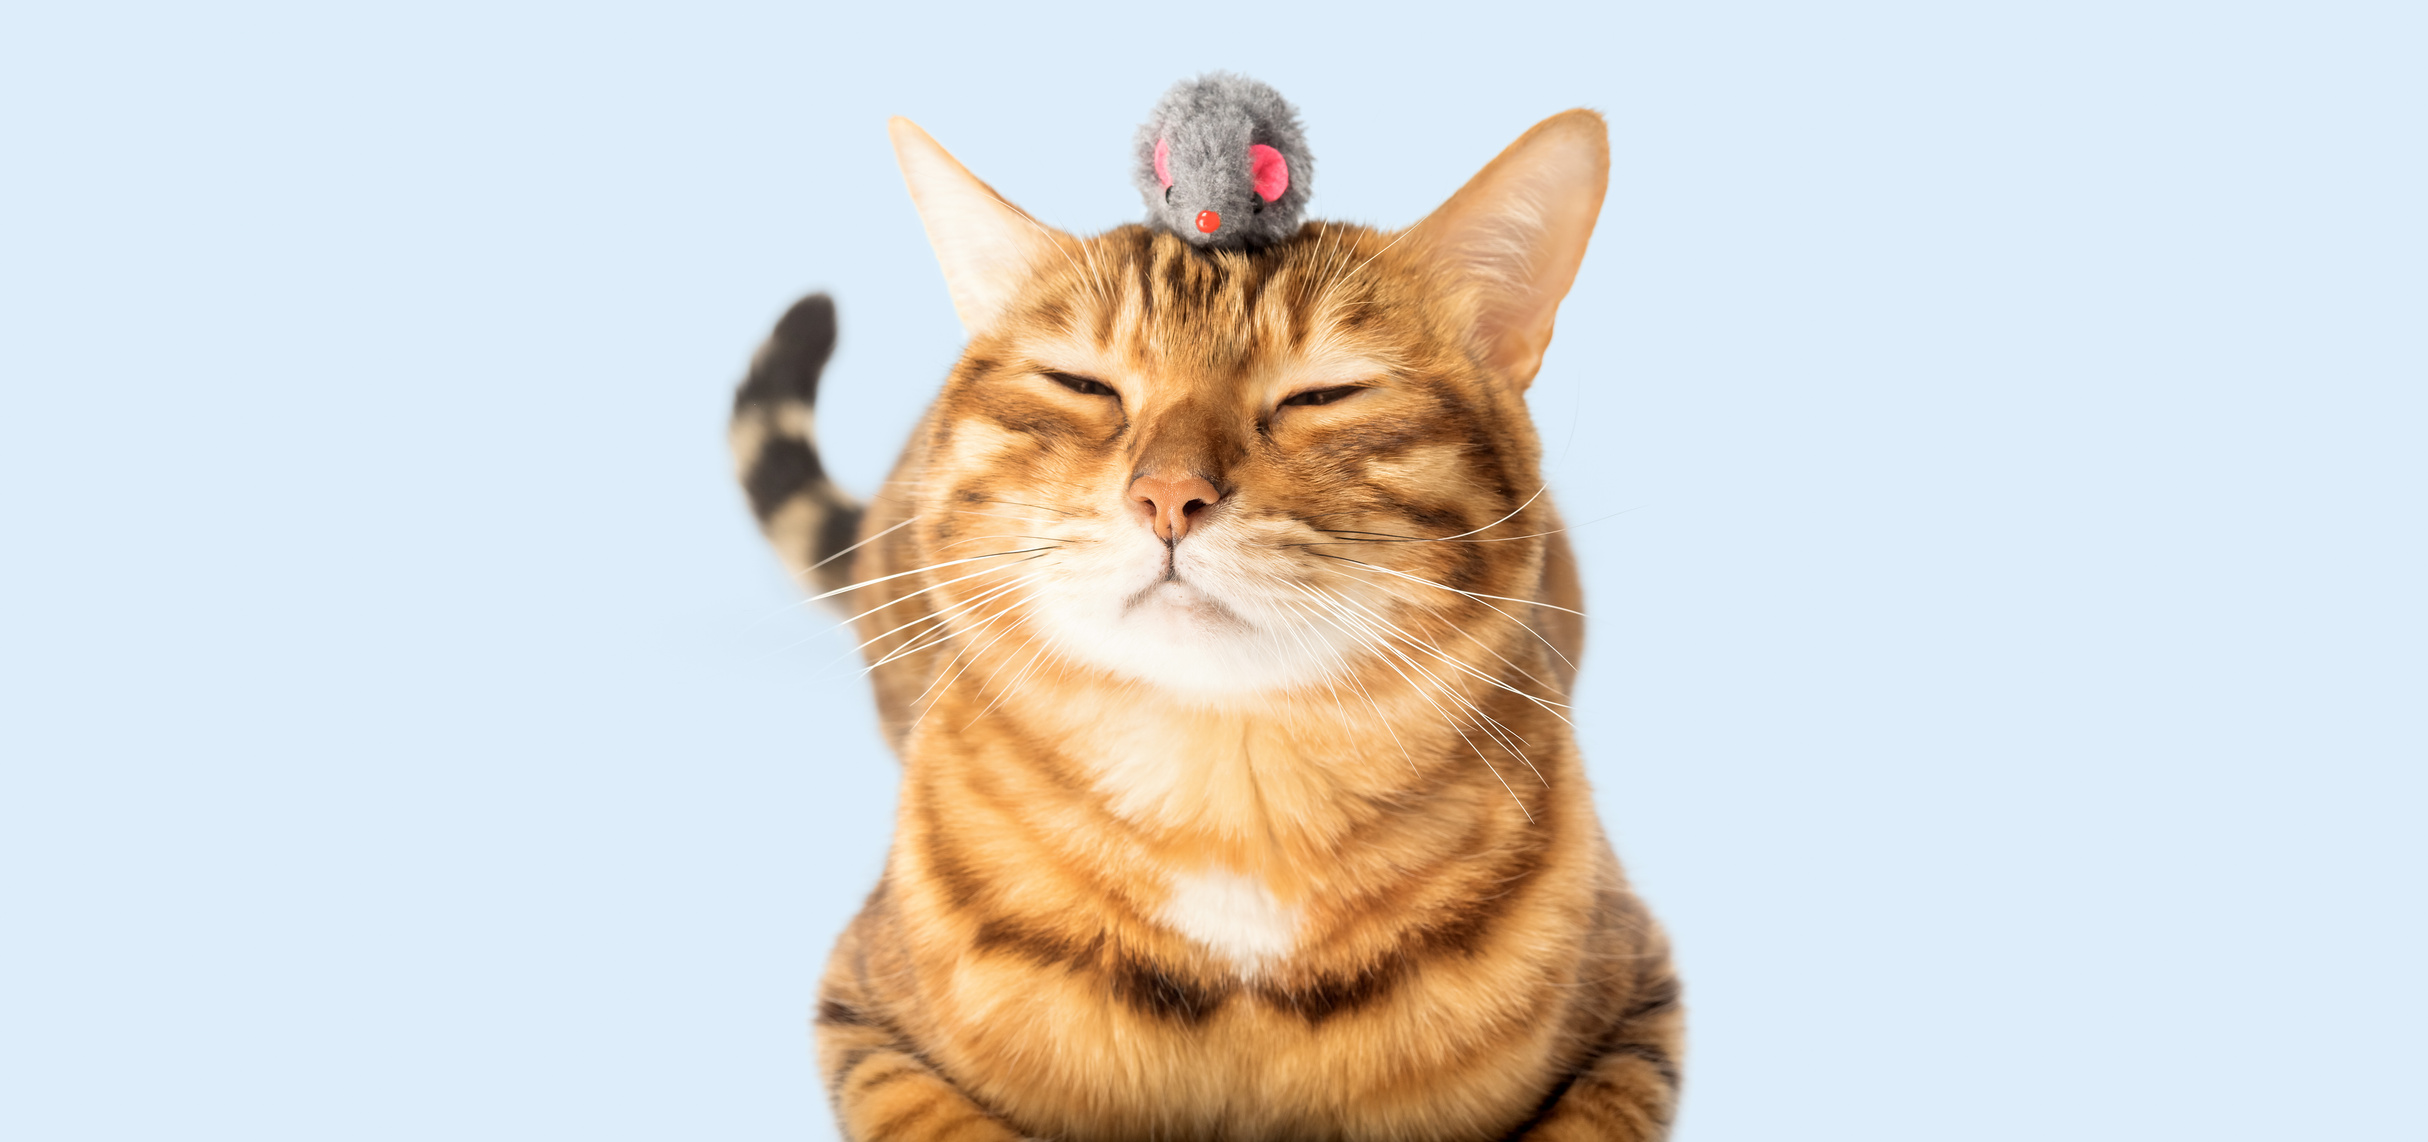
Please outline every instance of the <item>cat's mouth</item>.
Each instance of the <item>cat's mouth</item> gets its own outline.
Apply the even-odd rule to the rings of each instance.
[[[1259,692],[1312,684],[1337,672],[1346,649],[1331,628],[1307,629],[1280,592],[1275,569],[1243,557],[1240,540],[1191,535],[1173,550],[1138,528],[1107,537],[1113,542],[1075,550],[1066,574],[1054,577],[1037,591],[1036,617],[1045,633],[1075,659],[1184,695],[1203,698]]]
[[[1162,576],[1124,600],[1124,613],[1145,612],[1184,615],[1224,626],[1248,627],[1247,621],[1219,599],[1183,579],[1175,569],[1167,568]]]

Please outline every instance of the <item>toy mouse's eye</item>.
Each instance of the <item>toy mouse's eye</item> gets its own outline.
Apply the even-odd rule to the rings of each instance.
[[[1062,372],[1046,372],[1047,377],[1073,392],[1085,395],[1118,396],[1116,392],[1108,386],[1093,379]]]
[[[1163,199],[1168,204],[1172,193],[1172,187],[1168,185],[1164,188]]]

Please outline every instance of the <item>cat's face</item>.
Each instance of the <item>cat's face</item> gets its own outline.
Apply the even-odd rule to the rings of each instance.
[[[1209,253],[1134,226],[1089,241],[1075,261],[1040,272],[1020,305],[970,347],[930,418],[918,522],[931,563],[968,557],[945,605],[967,607],[966,634],[1021,645],[1182,694],[1215,698],[1330,683],[1382,656],[1406,672],[1454,670],[1415,645],[1441,645],[1487,614],[1474,596],[1528,596],[1542,553],[1526,507],[1537,491],[1535,440],[1518,393],[1479,370],[1421,268],[1379,254],[1390,236],[1348,226],[1313,226],[1286,244],[1253,254]]]
[[[1084,241],[1050,229],[1010,206],[905,119],[893,122],[896,148],[971,341],[889,495],[909,497],[929,591],[965,656],[1011,670],[1088,668],[1206,702],[1320,687],[1353,702],[1358,678],[1395,674],[1421,692],[1506,648],[1539,581],[1544,547],[1536,441],[1522,402],[1588,239],[1607,179],[1607,143],[1599,117],[1577,110],[1538,124],[1416,228],[1395,234],[1338,224],[1310,224],[1262,251],[1203,250],[1133,225]]]

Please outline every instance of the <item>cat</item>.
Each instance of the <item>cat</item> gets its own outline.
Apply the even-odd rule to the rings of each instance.
[[[1319,220],[1258,251],[1206,250],[1135,224],[1081,240],[1013,208],[906,119],[891,124],[897,154],[970,341],[880,492],[861,505],[826,477],[811,439],[815,387],[836,335],[832,303],[812,295],[783,317],[737,393],[730,441],[754,514],[791,572],[853,616],[902,778],[895,838],[882,878],[831,954],[814,1020],[819,1062],[844,1135],[854,1141],[1663,1139],[1676,1109],[1684,1014],[1664,935],[1628,886],[1597,821],[1564,704],[1583,639],[1579,585],[1524,401],[1599,211],[1609,168],[1603,120],[1578,109],[1533,127],[1423,221],[1401,233]]]

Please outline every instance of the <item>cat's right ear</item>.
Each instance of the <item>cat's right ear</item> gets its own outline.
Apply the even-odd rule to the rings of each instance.
[[[974,176],[920,128],[904,117],[891,118],[889,130],[900,166],[942,269],[957,313],[966,331],[973,336],[994,324],[1045,260],[1075,245],[1075,239],[1040,222],[1009,203]]]
[[[1419,245],[1464,288],[1478,354],[1505,378],[1522,388],[1535,377],[1551,338],[1557,308],[1576,276],[1604,198],[1608,180],[1609,149],[1604,119],[1593,111],[1578,109],[1550,117],[1532,128],[1411,231]]]

